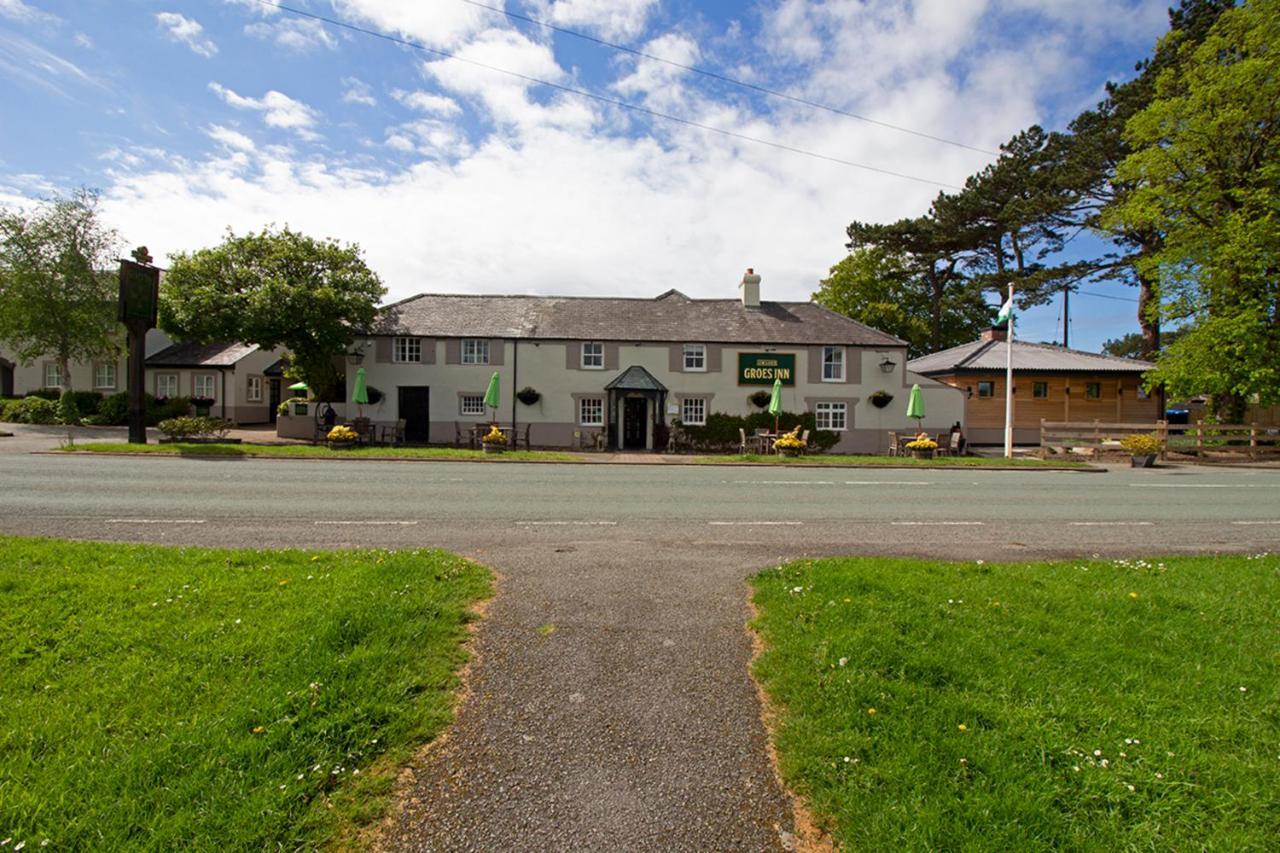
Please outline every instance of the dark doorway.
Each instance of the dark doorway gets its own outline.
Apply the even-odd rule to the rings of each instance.
[[[269,385],[269,422],[274,425],[277,421],[278,415],[278,407],[281,402],[281,380],[277,378],[268,379]]]
[[[626,398],[624,402],[623,425],[623,449],[644,449],[646,445],[646,427],[647,401],[643,398]]]
[[[398,418],[405,420],[405,442],[426,444],[429,440],[429,387],[424,386],[414,387],[402,387],[398,387]]]
[[[0,360],[0,397],[9,397],[13,396],[14,386],[14,366],[1,359]]]

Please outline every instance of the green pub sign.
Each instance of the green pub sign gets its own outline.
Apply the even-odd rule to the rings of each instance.
[[[738,385],[759,385],[772,386],[776,379],[781,379],[783,386],[793,386],[795,382],[795,354],[755,353],[740,353],[738,357]]]

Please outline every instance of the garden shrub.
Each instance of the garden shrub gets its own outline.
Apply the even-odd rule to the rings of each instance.
[[[29,396],[21,400],[7,404],[5,414],[5,420],[17,423],[40,424],[53,424],[58,422],[58,405],[47,399],[37,396]]]
[[[218,439],[225,438],[232,426],[230,422],[220,418],[203,416],[183,416],[161,420],[158,425],[161,432],[171,439]]]
[[[70,393],[75,403],[77,411],[82,417],[97,414],[104,397],[103,393],[95,391],[71,391]]]
[[[61,389],[57,388],[42,388],[31,391],[26,394],[27,397],[36,397],[50,401],[55,403],[59,401],[62,393]]]
[[[187,415],[190,410],[190,399],[184,397],[164,398],[156,398],[149,394],[145,394],[146,422],[148,426],[156,426],[160,421]],[[98,408],[98,413],[109,425],[125,425],[128,421],[128,392],[120,392],[104,399]]]
[[[58,419],[60,423],[67,425],[78,425],[80,421],[80,414],[76,404],[74,393],[70,391],[66,391],[61,395],[58,405]]]

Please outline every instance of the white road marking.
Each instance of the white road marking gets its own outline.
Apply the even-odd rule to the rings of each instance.
[[[1154,522],[1145,521],[1129,522],[1119,521],[1109,522],[1104,520],[1099,522],[1070,522],[1068,526],[1153,526]]]
[[[515,522],[518,526],[617,526],[617,521],[519,521]]]
[[[895,521],[890,524],[896,526],[984,526],[986,522],[976,521]]]
[[[864,481],[845,481],[844,485],[883,485],[906,486],[925,486],[933,484],[926,481]]]
[[[1270,484],[1192,484],[1184,483],[1162,484],[1140,484],[1132,483],[1128,486],[1138,488],[1280,488],[1280,483]]]
[[[801,521],[708,521],[709,526],[800,526],[805,523]]]
[[[1280,525],[1280,520],[1263,520],[1259,521],[1234,521],[1230,523],[1233,525],[1241,526],[1264,525]]]
[[[415,520],[319,520],[314,522],[315,525],[328,525],[361,526],[367,525],[376,526],[413,526],[418,524],[419,522]]]
[[[741,481],[723,481],[726,483],[745,485],[835,485],[834,481],[810,481],[788,480],[757,480]]]
[[[203,519],[155,519],[133,518],[115,518],[107,519],[104,523],[113,524],[203,524],[207,521]]]

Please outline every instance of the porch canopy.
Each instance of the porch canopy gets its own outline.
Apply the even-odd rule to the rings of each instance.
[[[620,448],[636,446],[635,442],[627,440],[634,437],[627,428],[630,424],[618,422],[625,417],[620,412],[619,401],[628,398],[642,398],[648,402],[647,422],[639,436],[639,447],[652,447],[658,425],[662,423],[668,389],[642,366],[633,364],[604,386],[608,396],[606,414],[606,427],[610,436],[614,438],[613,444]]]

